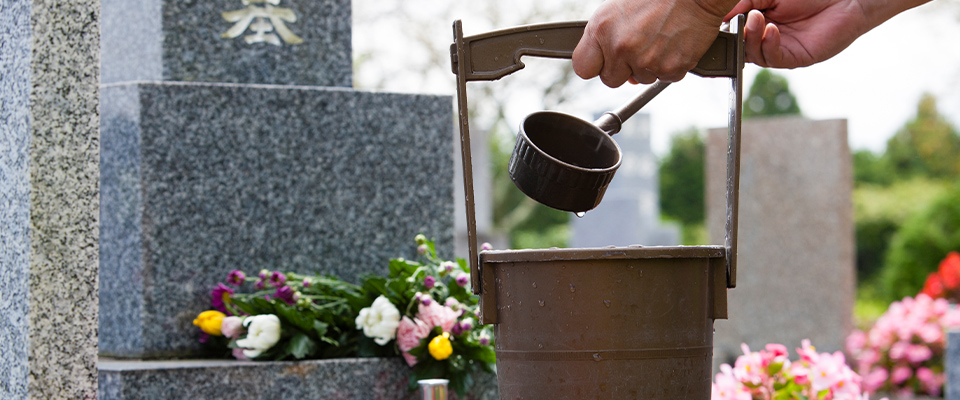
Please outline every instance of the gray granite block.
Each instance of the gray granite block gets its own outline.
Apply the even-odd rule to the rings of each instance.
[[[754,352],[769,343],[781,343],[792,349],[799,347],[802,339],[810,339],[820,352],[843,350],[845,338],[852,328],[852,311],[855,289],[853,213],[851,200],[852,182],[852,164],[845,120],[816,121],[793,117],[780,117],[749,120],[743,122],[741,158],[737,287],[729,292],[729,320],[716,320],[715,361],[730,363],[741,353],[740,344],[747,343]],[[706,145],[706,169],[707,223],[712,243],[722,243],[724,236],[727,129],[710,130]]]
[[[33,0],[0,3],[0,157],[0,399],[90,399],[96,397],[97,373],[97,322],[99,126],[99,0],[63,2]]]
[[[453,137],[452,100],[447,96],[373,93],[331,88],[178,83],[132,83],[108,85],[103,88],[101,337],[101,354],[122,357],[182,357],[201,350],[192,321],[197,313],[209,308],[209,291],[234,268],[254,273],[262,268],[306,273],[321,272],[356,282],[361,273],[387,274],[388,259],[397,257],[416,258],[414,236],[421,232],[437,240],[439,256],[453,258]]]
[[[287,84],[352,87],[351,6],[350,0],[280,0],[274,5],[261,0],[245,5],[239,0],[103,0],[102,81],[106,83],[147,80]],[[260,18],[250,20],[250,27],[265,23],[276,27],[279,20],[292,33],[302,39],[302,44],[289,44],[280,39],[280,45],[246,42],[243,37],[254,33],[249,28],[237,38],[221,38],[236,23],[225,20],[222,13],[249,9],[285,9],[295,17],[295,21]]]
[[[960,331],[949,331],[947,335],[947,344],[946,353],[944,358],[945,364],[945,369],[947,380],[944,393],[946,400],[960,400]]]
[[[153,362],[102,360],[100,370],[99,400],[149,399],[153,400],[210,399],[290,400],[324,400],[328,399],[347,400],[413,400],[420,397],[418,391],[408,391],[409,367],[399,358],[360,358],[287,362],[262,362],[218,360],[157,361]],[[498,398],[495,375],[479,374],[474,376],[474,384],[462,400],[494,400]],[[459,399],[454,393],[450,399]]]

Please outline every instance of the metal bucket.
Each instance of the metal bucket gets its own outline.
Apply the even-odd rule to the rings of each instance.
[[[569,59],[586,23],[576,22],[524,26],[464,38],[460,21],[455,21],[451,53],[457,85],[471,280],[474,293],[480,295],[480,323],[495,324],[499,394],[501,399],[710,399],[711,391],[713,320],[726,317],[726,289],[735,286],[740,123],[742,95],[743,37],[744,16],[736,17],[737,33],[722,32],[694,72],[702,76],[733,77],[727,183],[727,234],[724,246],[630,247],[495,251],[477,252],[469,130],[465,82],[497,79],[522,68],[521,54]],[[611,140],[610,151],[586,154],[600,159],[601,165],[587,164],[589,168],[615,170],[619,163],[619,149]],[[579,154],[561,162],[579,166]],[[569,207],[576,210],[593,208],[589,204]],[[562,186],[556,186],[557,196],[564,196]]]
[[[483,323],[495,323],[498,382],[500,399],[709,399],[711,386],[713,319],[726,318],[726,292],[727,284],[724,247],[630,247],[622,248],[485,251],[480,256],[484,290],[482,294]]]

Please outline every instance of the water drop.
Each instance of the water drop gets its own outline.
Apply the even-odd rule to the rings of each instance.
[[[544,42],[545,42],[543,38],[540,38],[539,40],[540,44],[544,44]]]
[[[540,299],[542,300],[539,300],[539,306],[544,308],[545,304],[544,300]]]
[[[575,292],[575,290],[576,290],[574,285],[572,284],[570,284],[570,292]]]
[[[533,282],[532,285],[533,288],[536,288],[537,286],[536,282]]]
[[[541,342],[539,345],[538,343],[538,348],[541,349],[545,348],[544,347],[544,346]]]
[[[576,212],[575,215],[579,218],[583,218],[585,216],[585,212]]]
[[[511,295],[511,294],[508,290],[506,293],[507,298],[508,297],[512,296]]]
[[[604,305],[608,308],[611,306],[611,300],[603,300]]]
[[[621,279],[617,279],[616,282],[616,283],[620,283],[623,281]]]
[[[593,356],[594,361],[601,361],[603,360],[602,356],[598,353],[594,353]]]

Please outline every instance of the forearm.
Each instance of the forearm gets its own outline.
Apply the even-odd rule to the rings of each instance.
[[[867,25],[861,34],[870,30],[902,12],[929,2],[931,0],[855,0],[862,9]]]

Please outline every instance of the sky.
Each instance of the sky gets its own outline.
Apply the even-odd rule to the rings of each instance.
[[[812,119],[847,119],[850,148],[882,152],[888,139],[914,115],[921,95],[926,92],[936,96],[939,110],[956,128],[960,126],[960,2],[954,0],[937,0],[902,13],[857,39],[850,47],[831,59],[809,67],[774,72],[786,77],[804,115]],[[354,57],[360,60],[355,78],[358,87],[389,91],[454,95],[455,80],[443,55],[452,39],[450,27],[453,19],[463,18],[465,33],[469,35],[519,24],[510,18],[509,10],[500,17],[502,25],[479,18],[477,10],[463,9],[440,13],[437,8],[418,6],[416,0],[400,0],[397,6],[406,8],[401,12],[380,10],[377,19],[362,1],[354,2]],[[681,81],[670,86],[641,111],[651,114],[653,152],[663,155],[668,149],[671,135],[690,128],[705,129],[726,126],[730,81],[722,78],[705,78],[689,75]],[[576,95],[557,108],[583,118],[614,108],[643,90],[643,86],[626,85],[611,90],[596,80],[574,83]],[[543,108],[542,92],[520,89],[509,97],[506,118],[509,125],[517,127],[525,116]],[[553,64],[569,62],[553,60],[541,61],[529,60],[527,69],[541,73],[521,71],[495,83],[505,90],[521,80],[534,80]],[[577,2],[573,9],[557,14],[562,19],[587,19],[598,1]],[[431,58],[431,54],[441,54],[431,75],[405,74]],[[759,67],[748,65],[745,69],[745,96]],[[527,0],[511,0],[508,7],[531,7]],[[418,50],[411,44],[418,39],[428,47]],[[369,32],[389,32],[386,36]]]

